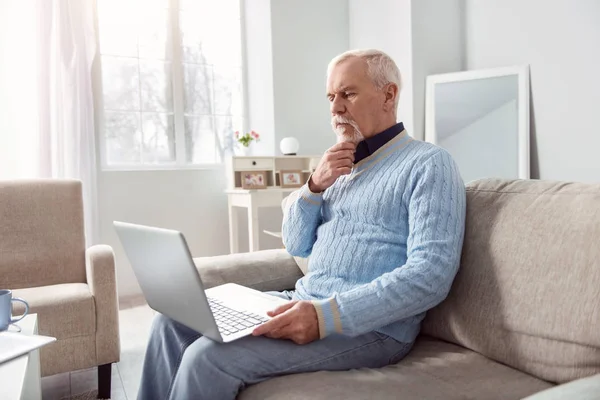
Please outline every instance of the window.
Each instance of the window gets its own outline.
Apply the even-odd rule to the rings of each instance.
[[[98,24],[102,77],[102,102],[100,123],[103,166],[107,168],[202,165],[220,163],[226,153],[233,148],[233,131],[243,130],[244,119],[240,0],[98,0]]]

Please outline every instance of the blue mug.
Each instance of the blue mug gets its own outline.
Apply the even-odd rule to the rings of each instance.
[[[0,331],[7,330],[10,324],[17,322],[24,318],[28,314],[29,310],[29,305],[25,300],[18,298],[12,298],[12,291],[4,289],[5,290],[0,290]],[[24,314],[16,318],[12,319],[12,302],[14,301],[22,302],[25,305],[26,309]]]

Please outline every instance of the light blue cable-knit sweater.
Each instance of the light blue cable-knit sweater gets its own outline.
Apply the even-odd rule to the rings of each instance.
[[[446,151],[429,143],[414,140],[403,131],[371,155],[355,165],[350,175],[342,176],[322,194],[312,193],[306,184],[299,190],[298,197],[285,214],[282,228],[284,244],[293,256],[309,257],[309,272],[296,283],[295,299],[312,300],[317,312],[321,338],[335,332],[352,336],[376,330],[404,342],[412,342],[416,337],[426,311],[441,302],[447,295],[458,268],[464,233],[465,209],[465,188],[455,163]]]

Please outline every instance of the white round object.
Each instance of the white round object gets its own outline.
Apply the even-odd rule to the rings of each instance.
[[[281,152],[285,155],[295,155],[298,153],[299,147],[299,142],[296,138],[292,137],[286,137],[281,140],[280,144],[280,148]]]

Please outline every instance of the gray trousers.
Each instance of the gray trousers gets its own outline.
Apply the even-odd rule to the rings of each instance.
[[[356,337],[351,337],[335,334],[305,345],[298,345],[291,341],[249,336],[226,344],[219,343],[205,337],[191,329],[159,314],[154,320],[144,362],[141,384],[138,395],[138,400],[167,399],[205,399],[234,400],[240,391],[246,387],[277,376],[323,370],[338,371],[364,367],[376,368],[399,362],[410,350],[413,343],[402,343],[381,333],[373,332]],[[290,292],[271,294],[290,299]]]

